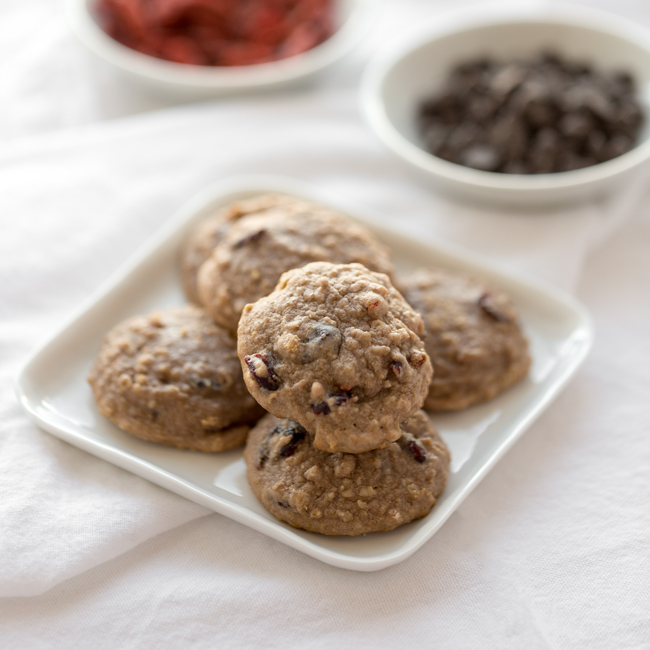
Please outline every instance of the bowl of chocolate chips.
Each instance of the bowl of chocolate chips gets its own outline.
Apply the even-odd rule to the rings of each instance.
[[[638,168],[650,159],[650,31],[600,10],[555,5],[517,8],[495,5],[447,15],[376,58],[368,67],[362,85],[362,105],[368,123],[385,146],[419,179],[440,191],[468,200],[518,206],[541,206],[601,198],[628,183]]]

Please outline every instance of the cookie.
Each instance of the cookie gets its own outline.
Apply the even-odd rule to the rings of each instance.
[[[225,236],[233,222],[248,215],[262,212],[270,208],[276,208],[285,204],[291,204],[294,200],[287,196],[274,194],[267,194],[240,201],[233,202],[215,214],[204,219],[192,230],[181,248],[180,259],[180,266],[183,288],[188,299],[195,303],[199,303],[197,284],[197,276],[199,268],[210,256],[216,246]]]
[[[274,292],[245,308],[238,328],[238,350],[248,390],[264,408],[276,416],[295,420],[314,434],[314,447],[329,452],[360,453],[385,446],[398,439],[402,433],[399,425],[422,406],[433,370],[419,335],[423,333],[423,322],[393,286],[386,275],[372,272],[359,264],[336,265],[325,262],[316,262],[284,274]]]
[[[234,332],[244,306],[271,293],[283,272],[317,261],[327,261],[335,263],[360,263],[373,270],[391,275],[393,271],[387,248],[380,243],[364,228],[354,223],[341,214],[329,209],[303,200],[293,199],[288,203],[285,196],[282,202],[259,213],[241,218],[232,224],[225,238],[217,244],[211,256],[200,268],[198,278],[198,291],[200,302],[220,325]]]
[[[328,535],[356,535],[389,530],[427,515],[445,487],[449,465],[449,451],[423,412],[419,410],[402,424],[401,436],[385,448],[359,454],[327,453],[313,447],[313,435],[296,422],[267,415],[251,431],[244,453],[247,466],[247,477],[252,490],[267,510],[279,519],[295,527]]]
[[[491,399],[527,375],[531,363],[527,341],[520,326],[516,309],[507,295],[490,287],[480,280],[443,271],[423,271],[402,281],[407,301],[423,316],[425,327],[424,343],[434,368],[434,373],[424,407],[432,411],[456,410]]]
[[[200,307],[188,306],[132,318],[118,325],[108,334],[88,378],[101,414],[129,433],[145,440],[177,447],[209,452],[225,450],[243,444],[251,426],[264,413],[246,390],[233,337],[215,324]]]

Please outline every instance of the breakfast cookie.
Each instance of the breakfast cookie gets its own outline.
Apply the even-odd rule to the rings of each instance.
[[[229,449],[244,443],[250,427],[263,413],[248,392],[244,383],[233,337],[215,324],[201,308],[193,305],[129,319],[116,326],[107,336],[88,378],[101,414],[129,433],[145,440],[177,447],[209,452]]]
[[[480,280],[443,271],[422,271],[403,281],[406,299],[423,317],[425,325],[424,342],[435,372],[423,407],[432,411],[456,410],[490,399],[527,375],[531,362],[528,351],[528,343],[519,325],[517,311],[507,295],[488,286]]]
[[[449,451],[423,411],[418,411],[401,425],[401,436],[387,447],[359,454],[327,453],[313,447],[313,435],[296,422],[267,415],[251,431],[244,453],[247,466],[247,478],[254,493],[268,511],[278,518],[297,528],[329,535],[356,535],[389,530],[427,515],[445,486],[450,460]]]
[[[277,416],[293,419],[314,433],[314,446],[324,451],[358,453],[386,446],[401,436],[400,423],[421,407],[428,390],[432,369],[420,336],[423,332],[423,321],[394,288],[386,275],[372,272],[359,264],[336,265],[325,262],[317,262],[284,273],[274,292],[245,308],[238,328],[238,351],[249,391],[265,409]]]
[[[288,204],[285,196],[283,202],[258,213],[249,215],[232,223],[226,235],[216,246],[210,257],[198,271],[198,293],[200,302],[220,325],[234,332],[244,306],[271,293],[283,272],[317,261],[327,261],[335,263],[360,263],[372,270],[391,275],[393,271],[387,248],[377,241],[373,235],[338,212],[306,201],[293,199]]]
[[[290,205],[296,201],[289,196],[274,194],[266,194],[247,199],[233,202],[213,215],[202,220],[190,233],[181,249],[180,258],[180,267],[183,286],[187,298],[192,302],[199,303],[197,284],[197,276],[200,266],[209,258],[217,244],[222,240],[233,222],[248,215],[260,213],[270,209],[277,209],[284,205]]]

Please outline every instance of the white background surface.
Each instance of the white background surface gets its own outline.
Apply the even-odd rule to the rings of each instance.
[[[478,211],[449,203],[412,184],[375,143],[357,114],[355,89],[366,57],[395,31],[458,2],[377,0],[383,17],[371,40],[314,91],[176,107],[126,88],[112,73],[91,61],[69,33],[60,5],[52,0],[0,1],[0,571],[0,648],[274,647],[283,648],[650,648],[650,297],[650,173],[647,169],[625,193],[605,203],[537,216]],[[575,380],[430,542],[405,563],[378,573],[361,575],[326,566],[60,442],[30,424],[13,398],[11,383],[22,360],[195,191],[227,174],[281,172],[383,211],[389,221],[420,237],[454,241],[574,291],[596,316],[596,348]],[[642,1],[609,3],[598,4],[650,25],[650,6]]]

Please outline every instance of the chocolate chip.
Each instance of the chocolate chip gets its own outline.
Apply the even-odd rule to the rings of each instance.
[[[530,173],[528,167],[523,161],[519,160],[511,160],[504,166],[503,171],[504,173],[517,174],[525,174]]]
[[[446,146],[455,156],[459,156],[463,149],[475,143],[480,134],[480,131],[477,125],[469,122],[465,122],[460,124],[451,131],[447,140]]]
[[[633,142],[631,138],[624,134],[620,133],[618,134],[614,134],[606,143],[603,149],[603,156],[605,160],[608,160],[614,158],[623,154],[630,150],[633,146]]]
[[[585,140],[585,153],[598,161],[602,160],[603,149],[606,142],[606,136],[601,130],[592,130],[587,136]]]
[[[338,355],[342,341],[342,335],[338,328],[325,323],[314,323],[308,327],[306,335],[306,340],[301,344],[299,354],[300,360],[304,363],[308,363],[320,358],[335,359]]]
[[[446,142],[449,129],[445,126],[441,124],[435,124],[426,129],[424,136],[424,142],[427,149],[430,153],[438,154],[444,146]]]
[[[531,150],[528,157],[531,170],[535,173],[549,173],[554,171],[555,165],[560,149],[560,138],[558,132],[551,128],[546,128],[537,132],[536,136],[533,140]]]
[[[198,378],[194,381],[199,388],[210,388],[216,390],[221,388],[220,382],[214,379]]]
[[[281,382],[270,362],[267,354],[257,354],[244,356],[244,360],[250,372],[260,387],[270,391],[275,391],[279,389]],[[259,360],[265,367],[265,373],[261,374],[257,371],[255,360]]]
[[[518,87],[525,79],[527,71],[523,65],[516,63],[505,65],[499,68],[492,78],[490,85],[492,93],[499,97],[505,97]]]
[[[635,87],[634,79],[629,73],[625,72],[618,72],[613,74],[613,80],[628,92],[632,92]]]
[[[561,153],[558,163],[558,171],[570,171],[587,167],[597,163],[597,159],[590,157],[582,156],[570,151],[566,151]]]
[[[560,119],[558,126],[559,132],[570,138],[584,138],[595,128],[595,119],[586,111],[576,111],[567,113]]]
[[[521,158],[525,155],[528,148],[528,130],[523,120],[513,113],[506,113],[495,122],[490,134],[490,140],[492,144],[501,154],[502,158],[507,164]]]
[[[551,101],[545,100],[533,100],[528,102],[523,112],[523,116],[529,125],[534,128],[540,128],[549,127],[555,124],[558,116],[558,111]]]
[[[486,122],[492,118],[499,106],[500,102],[495,98],[491,97],[488,95],[477,95],[468,99],[466,109],[466,113],[470,119],[478,123]]]
[[[299,445],[306,437],[306,430],[297,423],[293,423],[281,432],[283,436],[290,436],[290,440],[282,446],[278,453],[279,457],[285,458],[293,456]]]
[[[584,82],[569,88],[563,96],[563,107],[568,111],[583,109],[589,110],[594,116],[606,121],[612,118],[614,114],[614,107],[605,93],[593,83]]]
[[[233,249],[238,249],[250,244],[258,242],[266,233],[266,229],[260,229],[260,230],[250,234],[244,237],[238,241],[233,245]]]
[[[617,108],[613,120],[608,126],[611,132],[622,132],[629,136],[633,137],[643,122],[643,115],[638,105],[632,100],[624,100]]]
[[[283,445],[278,452],[275,459],[291,457],[296,451],[301,442],[307,437],[307,432],[299,423],[289,420],[284,420],[270,431],[266,436],[260,445],[257,458],[257,466],[259,469],[263,468],[270,457],[270,447],[271,439],[279,435],[290,438],[288,442]]]
[[[312,405],[312,410],[315,415],[328,415],[331,411],[331,406],[340,406],[349,401],[350,395],[337,394],[329,397],[328,400]]]
[[[486,315],[498,322],[510,322],[511,320],[510,316],[502,311],[494,302],[492,295],[488,292],[484,292],[479,298],[477,302],[479,306]]]

